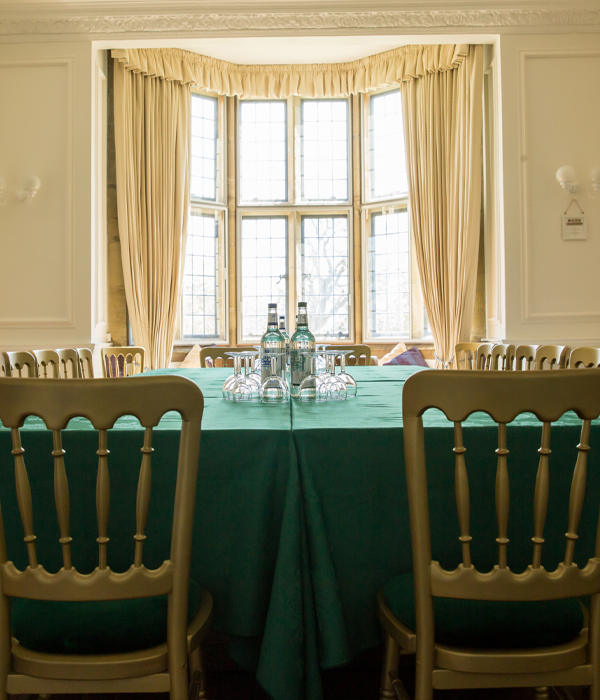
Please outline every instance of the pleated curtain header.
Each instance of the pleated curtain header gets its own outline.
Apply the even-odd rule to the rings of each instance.
[[[245,98],[286,98],[292,96],[311,98],[330,98],[343,97],[385,87],[392,86],[430,74],[453,70],[463,63],[469,51],[469,44],[445,45],[409,45],[347,63],[279,65],[239,65],[179,49],[112,49],[112,56],[123,64],[126,70],[198,87],[223,95]]]

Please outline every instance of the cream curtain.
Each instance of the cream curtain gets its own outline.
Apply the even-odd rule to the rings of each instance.
[[[190,86],[126,70],[122,63],[115,61],[115,129],[118,217],[126,297],[135,344],[145,347],[151,368],[168,367],[171,357],[180,297],[182,254],[184,250],[189,201],[189,150]]]
[[[434,73],[451,71],[461,65],[470,50],[468,44],[454,45],[409,45],[348,63],[283,65],[240,65],[178,49],[112,49],[112,56],[130,71],[202,88],[224,95],[246,98],[283,98],[298,96],[309,98],[328,97],[342,97],[409,81]]]
[[[437,357],[446,362],[453,357],[455,343],[470,339],[475,294],[480,224],[482,155],[482,46],[469,46],[467,58],[454,70],[429,74],[403,85],[403,97],[411,224],[425,306],[433,335]]]

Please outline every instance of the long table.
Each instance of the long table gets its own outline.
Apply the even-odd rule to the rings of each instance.
[[[404,381],[418,369],[411,367],[352,367],[359,386],[356,399],[322,404],[291,403],[282,405],[234,404],[221,399],[221,386],[230,369],[160,370],[153,374],[183,374],[199,385],[205,397],[191,575],[211,592],[215,601],[214,628],[229,634],[229,651],[238,662],[256,672],[258,681],[277,700],[317,700],[322,696],[319,670],[350,662],[358,653],[382,641],[376,614],[376,593],[388,579],[412,568],[403,450],[401,398]],[[136,419],[122,418],[109,435],[111,491],[109,566],[122,571],[131,564],[135,526],[135,499],[143,433]],[[426,413],[428,471],[434,554],[447,568],[457,565],[460,554],[454,494],[453,426],[437,410]],[[63,435],[70,489],[74,564],[83,572],[94,569],[96,453],[96,436],[85,419],[75,419]],[[472,552],[481,569],[494,565],[489,552],[496,536],[494,501],[497,429],[487,416],[474,415],[464,427],[471,492]],[[531,553],[532,507],[541,428],[535,417],[524,415],[508,428],[508,448],[520,454],[517,462],[509,455],[511,494],[509,562],[514,571],[526,568]],[[38,548],[49,571],[62,566],[53,492],[52,440],[38,419],[31,418],[21,432],[31,481]],[[145,549],[147,566],[156,566],[168,555],[179,416],[166,415],[156,432],[151,505]],[[567,524],[568,491],[579,435],[579,420],[568,414],[553,429],[550,468],[550,501],[543,564],[551,569],[560,561]],[[27,564],[14,492],[14,476],[8,431],[0,429],[0,495],[10,557],[21,567]],[[589,481],[582,523],[592,523],[600,497],[600,462],[594,447],[600,426],[594,424],[589,459]],[[594,549],[591,535],[579,539],[575,557],[580,564]]]

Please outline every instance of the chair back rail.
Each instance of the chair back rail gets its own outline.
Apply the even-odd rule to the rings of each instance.
[[[239,352],[245,349],[241,347],[203,347],[200,352],[200,367],[233,367],[233,358],[227,355],[228,352]],[[206,361],[207,357],[212,361],[209,365]]]
[[[60,378],[60,361],[58,353],[54,350],[37,350],[32,352],[36,358],[38,366],[38,376],[41,378]]]
[[[94,378],[93,356],[91,351],[87,348],[77,348],[76,350],[79,358],[80,378]]]
[[[356,345],[327,345],[326,350],[352,351],[346,356],[346,365],[352,366],[359,365],[363,365],[367,366],[371,365],[371,348],[367,345],[360,344]],[[340,365],[340,358],[336,356],[336,365]]]
[[[566,369],[571,350],[569,346],[543,345],[537,348],[535,356],[535,365],[537,370],[548,369]]]
[[[5,357],[5,363],[9,369],[9,376],[16,377],[38,377],[38,369],[36,357],[31,352],[25,351],[17,351],[4,353]]]
[[[10,362],[8,356],[6,352],[2,352],[0,355],[0,377],[11,377]]]
[[[119,378],[131,376],[144,372],[145,368],[145,348],[137,346],[128,346],[118,347],[113,347],[103,348],[101,349],[103,376],[106,378]]]
[[[79,357],[77,351],[73,348],[56,349],[60,362],[60,373],[63,378],[71,378],[76,379],[81,378]]]
[[[515,357],[515,345],[511,344],[497,344],[493,346],[491,354],[491,369],[498,370],[513,370],[513,368]]]
[[[83,380],[74,383],[53,379],[33,383],[26,379],[0,378],[0,422],[11,430],[17,500],[29,565],[21,572],[7,558],[3,521],[0,513],[0,592],[5,595],[50,600],[112,600],[143,597],[172,593],[178,585],[178,595],[188,586],[193,510],[198,463],[203,397],[199,388],[187,378],[173,376],[142,377],[134,382],[113,382],[107,379]],[[109,512],[109,452],[107,448],[107,432],[122,415],[136,416],[144,428],[144,436],[136,502],[136,519],[132,565],[126,573],[113,573],[107,563]],[[98,567],[91,575],[77,572],[71,549],[69,487],[65,462],[68,457],[62,444],[62,431],[74,415],[88,418],[98,433],[98,466],[96,492]],[[181,414],[182,420],[170,556],[157,570],[148,570],[143,564],[143,551],[151,491],[152,432],[164,413],[174,410]],[[54,493],[64,567],[56,574],[49,573],[38,560],[31,491],[20,434],[25,418],[30,415],[41,417],[52,434],[52,456],[54,464]]]
[[[477,350],[480,344],[476,342],[463,342],[455,344],[455,349],[454,360],[456,369],[475,369]]]
[[[576,372],[565,370],[553,372],[484,373],[432,371],[413,375],[406,382],[403,394],[404,438],[415,573],[415,592],[418,607],[428,595],[477,600],[545,600],[594,594],[600,590],[600,529],[595,534],[595,554],[582,569],[574,563],[574,554],[585,495],[591,421],[600,416],[600,371],[593,369]],[[462,563],[453,571],[444,570],[431,556],[423,416],[426,409],[439,408],[454,425],[455,485]],[[469,484],[466,449],[463,442],[462,423],[469,415],[478,411],[486,412],[498,425],[495,498],[498,556],[494,570],[484,573],[478,571],[471,555]],[[508,528],[510,493],[506,425],[523,412],[532,412],[542,423],[541,440],[532,509],[533,519],[531,564],[525,572],[513,574],[508,565]],[[572,409],[582,421],[569,497],[568,522],[563,560],[555,571],[546,571],[541,562],[549,494],[549,457],[551,453],[551,424]]]
[[[482,370],[491,369],[491,362],[492,352],[494,345],[493,343],[483,343],[478,346],[476,354],[476,358],[475,369]]]
[[[568,366],[571,369],[586,368],[596,368],[600,367],[600,349],[591,347],[579,347],[571,351]]]
[[[518,345],[515,352],[515,361],[514,366],[515,370],[531,370],[535,369],[535,361],[537,346],[533,345]]]

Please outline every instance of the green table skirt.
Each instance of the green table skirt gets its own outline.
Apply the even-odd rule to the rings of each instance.
[[[221,386],[231,369],[163,370],[148,374],[183,374],[200,385],[205,398],[191,575],[214,595],[214,627],[230,635],[230,651],[237,661],[256,671],[259,682],[276,700],[320,699],[320,669],[349,662],[356,654],[382,641],[376,614],[376,593],[392,576],[412,570],[402,435],[401,393],[404,381],[418,369],[411,367],[352,367],[360,388],[354,400],[315,405],[295,402],[277,406],[231,404],[221,399]],[[135,527],[135,500],[143,434],[135,419],[123,418],[109,435],[111,492],[109,563],[116,571],[131,565]],[[85,420],[73,420],[63,437],[70,488],[74,563],[80,571],[91,571],[96,564],[95,482],[97,465],[96,438]],[[460,558],[454,494],[453,428],[438,411],[425,416],[434,553],[445,566],[454,567]],[[497,429],[486,416],[473,416],[464,429],[470,480],[474,561],[484,570],[496,563],[488,554],[496,536],[494,501]],[[535,418],[524,416],[508,429],[508,447],[519,459],[509,458],[511,497],[509,564],[515,570],[524,569],[531,557],[532,505],[541,429]],[[37,543],[47,569],[56,570],[62,565],[54,505],[51,437],[37,419],[30,419],[22,432],[32,489]],[[178,416],[166,415],[155,434],[152,499],[145,546],[147,566],[155,566],[167,556],[173,503]],[[550,502],[543,564],[552,569],[562,557],[570,481],[580,429],[575,416],[566,416],[552,430],[552,455],[550,463]],[[14,496],[14,474],[8,432],[0,431],[0,491],[10,557],[20,566],[26,565],[23,534]],[[600,489],[600,465],[594,448],[599,426],[593,425],[587,487],[581,530],[592,531],[577,541],[576,558],[581,563],[592,552]]]

